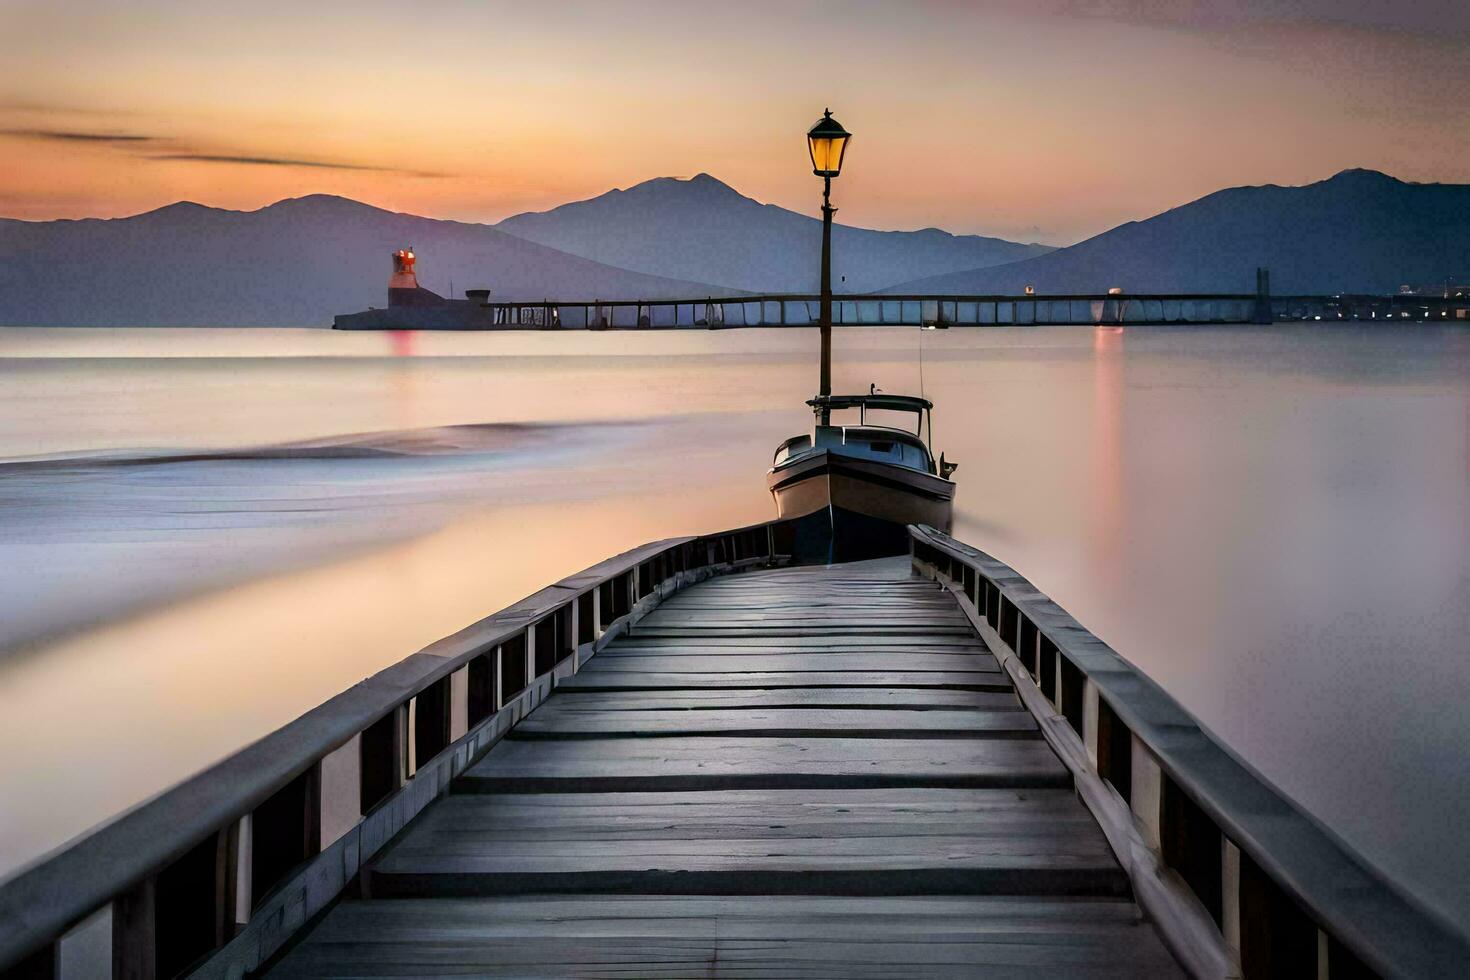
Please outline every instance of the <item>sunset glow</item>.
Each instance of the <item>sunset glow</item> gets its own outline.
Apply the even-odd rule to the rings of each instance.
[[[1419,4],[1417,13],[1373,0],[1305,5],[1321,15],[1251,13],[1244,4],[1143,3],[757,3],[735,5],[609,2],[251,5],[154,1],[135,5],[8,2],[1,46],[9,70],[0,86],[0,145],[6,158],[0,214],[30,219],[125,215],[183,199],[244,210],[311,192],[339,193],[393,209],[484,222],[662,176],[710,172],[755,198],[810,212],[816,209],[803,133],[826,104],[862,139],[844,178],[843,222],[896,229],[929,226],[1063,244],[1232,184],[1307,183],[1347,167],[1371,167],[1421,182],[1470,180],[1470,65],[1462,55],[1470,16],[1456,4]]]

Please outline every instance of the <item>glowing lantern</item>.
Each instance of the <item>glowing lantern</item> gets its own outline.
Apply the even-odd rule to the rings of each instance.
[[[809,149],[815,175],[828,178],[839,177],[846,147],[852,136],[833,118],[829,109],[824,112],[823,118],[817,121],[807,134]]]

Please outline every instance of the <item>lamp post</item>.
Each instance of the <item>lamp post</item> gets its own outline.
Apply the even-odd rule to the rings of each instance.
[[[840,175],[845,150],[851,136],[832,115],[829,108],[809,131],[807,137],[814,175],[824,178],[823,207],[823,226],[819,320],[821,351],[819,398],[831,396],[831,330],[832,324],[831,245],[832,218],[836,210],[830,203],[831,180]],[[818,411],[820,425],[829,425],[831,409],[822,401]]]

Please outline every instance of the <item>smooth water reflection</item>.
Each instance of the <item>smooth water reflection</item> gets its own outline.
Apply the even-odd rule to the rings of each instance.
[[[0,736],[11,749],[0,762],[0,862],[11,867],[273,728],[368,673],[560,576],[643,540],[763,520],[773,511],[761,481],[776,442],[806,426],[816,337],[806,332],[538,335],[346,335],[311,331],[0,331],[0,456],[76,455],[63,469],[0,473],[3,639],[14,651],[0,658]],[[1248,761],[1384,867],[1470,925],[1470,855],[1456,824],[1470,802],[1462,756],[1470,740],[1470,332],[1437,328],[1128,328],[839,330],[836,388],[916,390],[936,400],[937,448],[960,461],[957,535],[1009,562],[1180,699]],[[395,451],[376,458],[239,458],[124,466],[99,465],[98,455],[268,446],[304,440],[341,448],[343,434],[432,429],[432,436],[369,439]],[[491,423],[465,443],[463,425]]]

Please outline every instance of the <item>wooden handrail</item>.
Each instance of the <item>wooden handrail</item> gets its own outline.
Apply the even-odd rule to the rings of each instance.
[[[1210,912],[1241,959],[1245,976],[1294,975],[1309,967],[1315,976],[1325,955],[1330,976],[1362,976],[1366,969],[1384,976],[1446,976],[1458,974],[1470,960],[1470,939],[1405,893],[1213,737],[1177,701],[1008,565],[927,526],[909,527],[914,564],[951,583],[1021,663],[1083,742],[1095,771],[1128,803],[1156,850]]]
[[[64,845],[0,883],[0,974],[54,977],[60,943],[67,932],[100,910],[112,909],[114,972],[145,976],[173,974],[232,941],[269,892],[334,843],[323,823],[324,761],[350,750],[349,764],[366,767],[378,741],[386,745],[383,798],[355,797],[346,833],[377,809],[410,792],[415,776],[442,759],[453,763],[433,769],[432,793],[442,792],[446,774],[462,770],[544,697],[560,664],[575,672],[581,658],[612,638],[664,591],[714,571],[773,559],[779,521],[701,536],[672,538],[642,545],[561,580],[373,675],[240,751]],[[187,912],[196,928],[200,903],[214,903],[213,934],[206,929],[174,953],[168,915]],[[249,867],[239,840],[244,819],[253,820],[253,867],[275,871],[273,880],[238,887]],[[492,694],[478,717],[465,718],[474,697],[463,690],[475,665],[493,670],[483,682]],[[303,832],[278,840],[277,825]],[[238,894],[248,895],[249,909],[236,909]],[[415,760],[407,748],[416,742],[421,757]],[[412,812],[428,803],[416,798]]]

